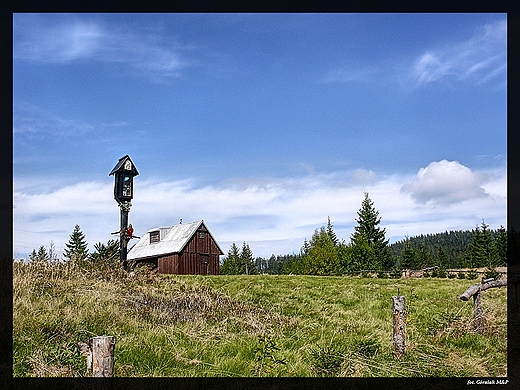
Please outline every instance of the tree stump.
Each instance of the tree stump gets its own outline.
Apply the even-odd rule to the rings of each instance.
[[[395,359],[401,359],[404,355],[405,351],[406,331],[406,325],[405,302],[405,296],[392,296],[393,306],[393,334],[394,350],[393,354]]]

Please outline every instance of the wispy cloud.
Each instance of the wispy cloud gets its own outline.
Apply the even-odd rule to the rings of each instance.
[[[473,181],[476,174],[454,162],[431,163],[426,171],[410,189],[413,193],[403,192],[402,188],[414,180],[412,176],[380,176],[370,171],[362,170],[309,175],[290,179],[243,179],[199,187],[194,181],[158,182],[136,180],[136,190],[130,217],[138,235],[153,227],[176,225],[181,217],[185,221],[204,219],[223,247],[232,242],[249,242],[256,256],[268,256],[272,253],[284,254],[300,248],[304,238],[310,238],[315,229],[326,224],[327,216],[331,218],[338,236],[348,241],[352,232],[363,197],[363,191],[368,191],[382,217],[382,224],[386,229],[388,238],[461,229],[472,229],[483,217],[493,228],[505,223],[506,208],[505,173],[493,176],[494,182],[490,184],[488,196],[481,196],[484,189]],[[83,182],[45,192],[23,189],[23,183],[15,182],[14,211],[15,243],[26,241],[29,233],[20,233],[16,229],[43,233],[51,230],[72,231],[76,223],[80,224],[90,244],[111,239],[110,232],[118,229],[118,208],[112,197],[112,182]],[[435,193],[426,180],[439,165],[450,183],[439,176],[433,175],[437,185],[457,188],[450,193]],[[440,203],[423,202],[428,196],[457,201]],[[54,236],[54,244],[63,246],[69,236],[63,236],[61,242]],[[30,242],[45,237],[35,233]],[[458,183],[456,172],[464,174]],[[465,191],[457,192],[465,185],[470,187]]]
[[[130,29],[115,28],[96,20],[68,18],[58,24],[46,25],[43,19],[32,16],[29,24],[25,19],[26,15],[14,15],[14,31],[13,54],[14,59],[18,59],[46,63],[65,64],[88,61],[126,63],[132,70],[143,72],[152,77],[178,77],[180,73],[190,62],[181,52],[181,46],[174,42],[164,42],[159,35],[148,34]]]
[[[507,22],[503,20],[488,24],[483,27],[471,38],[456,45],[436,50],[429,50],[417,58],[413,66],[412,74],[418,85],[422,85],[448,78],[452,78],[459,81],[468,80],[477,83],[485,82],[502,76],[501,82],[505,80],[507,56]]]
[[[31,104],[20,102],[13,102],[13,132],[16,137],[21,135],[31,137],[46,137],[51,135],[56,137],[83,134],[92,130],[96,127],[92,124],[69,118],[63,117],[40,107]]]

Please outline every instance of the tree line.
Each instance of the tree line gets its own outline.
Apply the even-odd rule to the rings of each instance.
[[[42,244],[37,251],[34,248],[28,258],[29,261],[40,262],[57,262],[61,260],[67,261],[71,261],[79,265],[86,266],[94,266],[98,265],[113,266],[117,265],[120,257],[119,250],[119,242],[110,238],[106,244],[99,242],[94,245],[95,252],[89,254],[86,238],[79,225],[76,224],[73,231],[69,237],[69,241],[65,245],[65,249],[63,255],[63,259],[59,259],[52,240],[48,251]]]
[[[234,243],[221,265],[221,274],[253,274],[257,273],[280,274],[339,275],[363,273],[377,273],[381,276],[393,275],[400,276],[403,269],[417,270],[434,267],[442,271],[454,268],[486,268],[490,271],[507,264],[507,231],[502,227],[493,231],[484,221],[472,231],[445,232],[433,235],[422,235],[405,239],[390,245],[385,237],[386,231],[380,225],[382,219],[366,191],[356,218],[357,225],[348,242],[338,240],[329,216],[327,225],[315,230],[309,242],[305,240],[298,254],[272,256],[268,259],[258,257],[254,260],[249,246],[244,242],[241,252]]]

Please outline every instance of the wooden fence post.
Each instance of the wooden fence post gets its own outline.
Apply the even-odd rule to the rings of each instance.
[[[393,306],[393,332],[394,352],[393,354],[395,359],[401,359],[404,355],[405,351],[406,331],[406,325],[405,302],[405,296],[392,296]]]
[[[112,377],[113,375],[114,360],[115,338],[114,336],[98,336],[89,340],[91,350],[92,362],[92,377]]]
[[[483,329],[483,318],[482,299],[482,295],[480,290],[473,295],[474,307],[474,328],[475,332],[480,333],[482,333]]]
[[[115,338],[114,336],[98,336],[93,338],[89,339],[88,344],[84,343],[79,343],[80,349],[83,355],[87,356],[87,370],[91,375],[93,377],[113,377],[114,360]]]

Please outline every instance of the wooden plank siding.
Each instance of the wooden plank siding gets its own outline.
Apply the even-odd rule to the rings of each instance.
[[[159,273],[170,274],[177,274],[178,272],[179,257],[178,254],[171,254],[173,255],[163,256],[158,258],[158,262],[157,263],[158,267],[158,271]]]
[[[198,274],[219,275],[219,256],[221,252],[203,224],[197,231],[179,254],[173,254],[166,256],[158,257],[158,269],[159,273],[172,274]]]

